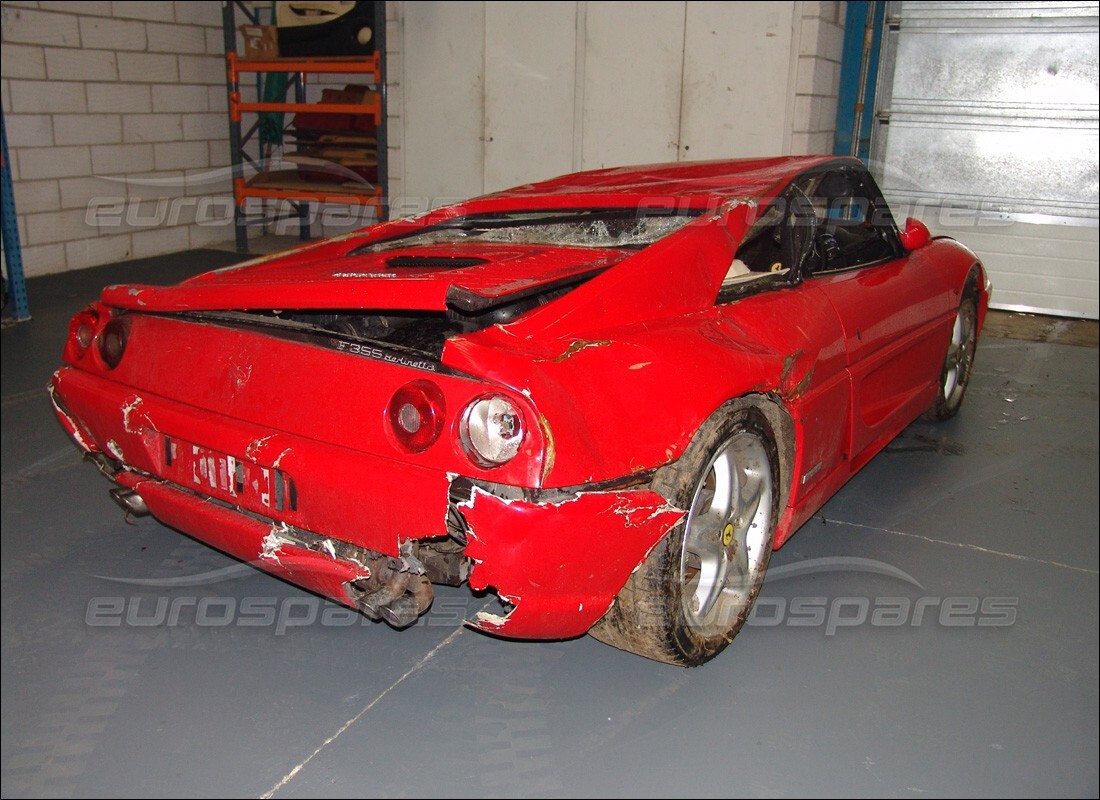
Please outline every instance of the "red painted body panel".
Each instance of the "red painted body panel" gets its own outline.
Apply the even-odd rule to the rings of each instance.
[[[98,377],[96,384],[114,390],[121,400],[131,396],[160,397],[194,410],[199,422],[186,424],[198,434],[215,424],[202,411],[219,420],[238,422],[261,435],[284,434],[357,452],[367,452],[386,461],[445,472],[469,472],[472,465],[459,444],[456,431],[450,429],[424,453],[407,453],[392,437],[382,412],[397,389],[413,380],[427,377],[441,388],[452,416],[472,400],[490,390],[508,392],[497,385],[465,376],[426,369],[432,365],[420,360],[421,369],[301,342],[280,340],[261,332],[169,317],[135,315],[127,357],[116,369],[109,371],[94,362],[71,374],[86,379]],[[521,458],[493,471],[475,470],[471,477],[491,477],[495,481],[524,486],[541,475],[543,447],[536,416],[524,397],[512,395],[513,402],[527,410],[531,430]],[[156,429],[216,448],[220,443],[160,426]],[[233,440],[234,447],[219,449],[245,456],[243,443]],[[312,376],[339,376],[338,380],[315,381]],[[68,389],[60,388],[60,397],[69,405]]]
[[[494,587],[503,599],[516,605],[505,619],[479,615],[474,624],[482,630],[527,638],[566,638],[582,635],[605,614],[636,565],[663,537],[682,517],[685,512],[669,507],[664,498],[651,491],[590,492],[559,503],[543,504],[505,500],[476,489],[471,500],[460,506],[472,529],[467,553],[476,563],[469,583],[475,591]]]
[[[65,411],[94,432],[88,444],[93,451],[111,454],[144,476],[168,479],[172,472],[165,462],[164,436],[169,436],[181,446],[207,448],[264,468],[281,470],[293,480],[298,498],[297,509],[279,511],[259,497],[245,491],[236,499],[208,487],[203,480],[177,480],[175,485],[297,527],[333,537],[385,554],[397,556],[399,539],[446,534],[447,472],[397,461],[218,415],[143,391],[136,391],[76,370],[63,369],[54,377],[54,393]],[[177,525],[182,530],[205,540],[208,534],[198,521],[193,525]],[[203,505],[200,497],[194,496],[195,509]]]
[[[542,485],[560,487],[603,481],[661,466],[677,459],[702,421],[731,397],[780,389],[788,393],[788,407],[797,417],[805,403],[815,409],[819,391],[846,368],[841,328],[833,315],[820,315],[812,287],[802,286],[746,298],[731,305],[592,334],[593,339],[557,341],[553,352],[536,351],[534,341],[508,348],[508,333],[494,328],[454,342],[444,360],[464,370],[481,364],[486,376],[528,396],[543,416],[554,441],[555,457]],[[577,350],[574,341],[587,343]]]
[[[402,268],[400,274],[387,265],[387,259],[394,257],[393,251],[355,256],[340,254],[330,258],[307,260],[290,259],[267,262],[245,272],[238,270],[210,273],[175,287],[126,286],[109,288],[101,298],[106,305],[155,312],[258,308],[332,309],[337,308],[396,309],[446,311],[446,293],[454,285],[491,298],[613,265],[624,257],[621,252],[595,249],[574,250],[533,246],[524,247],[482,243],[478,245],[440,245],[400,250],[400,256],[459,258],[472,255],[487,259],[489,263],[456,269]]]
[[[935,254],[925,250],[885,264],[816,277],[809,281],[826,296],[842,322],[852,384],[854,410],[849,451],[856,464],[866,463],[865,451],[881,438],[896,416],[915,417],[932,402],[927,388],[936,384],[947,342],[942,333],[950,327],[958,307],[960,286],[955,290],[946,282],[928,280]],[[906,406],[913,406],[911,415],[904,412]]]
[[[474,562],[471,587],[495,589],[515,607],[507,617],[479,620],[482,628],[521,638],[580,636],[605,613],[629,575],[683,515],[647,487],[652,472],[677,460],[705,420],[731,398],[750,396],[771,404],[790,425],[776,548],[861,466],[932,402],[962,288],[977,258],[957,243],[939,239],[892,263],[809,278],[790,286],[715,304],[722,282],[744,236],[768,202],[798,173],[834,159],[803,157],[601,170],[518,188],[188,280],[176,287],[122,286],[105,289],[93,332],[98,338],[111,315],[124,313],[130,330],[125,356],[110,370],[97,350],[71,345],[53,384],[60,420],[82,448],[111,457],[119,484],[137,490],[156,517],[204,541],[342,603],[352,604],[346,584],[363,576],[356,561],[285,543],[275,559],[268,535],[284,526],[395,558],[409,541],[454,535],[447,515],[458,513],[468,527],[465,555]],[[226,321],[180,316],[185,311],[343,310],[444,313],[452,290],[499,298],[564,281],[582,281],[567,292],[511,320],[447,338],[438,361],[335,338],[327,342]],[[349,251],[467,214],[540,209],[631,208],[641,206],[703,210],[697,219],[642,250],[480,243],[422,246],[358,255]],[[463,408],[487,394],[504,396],[516,407],[525,436],[517,457],[491,470],[469,456],[461,434]],[[425,379],[438,388],[444,425],[440,437],[421,451],[410,452],[395,436],[388,404],[400,388]],[[390,267],[388,260],[397,255],[479,257],[487,262],[453,269]],[[463,504],[451,495],[458,479],[478,486]],[[989,301],[982,275],[979,322]]]
[[[207,543],[255,566],[343,605],[355,607],[345,588],[346,584],[364,576],[365,570],[359,565],[300,547],[278,541],[278,527],[240,514],[232,510],[197,500],[195,496],[162,482],[149,480],[125,471],[119,476],[118,483],[140,493],[154,515],[165,524],[197,536]]]

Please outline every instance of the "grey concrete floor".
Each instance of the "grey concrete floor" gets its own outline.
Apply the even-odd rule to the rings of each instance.
[[[353,616],[148,519],[127,524],[107,496],[108,483],[80,459],[53,418],[43,388],[58,360],[69,317],[105,283],[126,280],[166,281],[234,260],[228,253],[197,252],[188,256],[72,273],[31,281],[33,321],[2,330],[2,790],[7,796],[519,796],[850,795],[859,797],[1098,794],[1098,358],[1097,349],[990,337],[982,342],[969,395],[960,416],[946,424],[916,423],[870,464],[775,556],[755,617],[723,655],[701,669],[683,670],[648,662],[585,639],[556,643],[508,643],[462,628],[459,620],[484,603],[462,590],[440,590],[430,615],[403,633]]]

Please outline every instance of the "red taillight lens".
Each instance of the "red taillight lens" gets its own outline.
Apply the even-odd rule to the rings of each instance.
[[[126,316],[121,316],[110,320],[98,337],[98,345],[100,356],[108,369],[114,369],[120,363],[126,348],[130,327],[130,319]]]
[[[95,306],[88,306],[73,317],[70,324],[70,335],[66,343],[64,356],[66,361],[74,363],[82,359],[95,338],[95,334],[98,324],[99,316]]]
[[[445,398],[437,385],[427,380],[416,380],[402,387],[394,394],[387,409],[387,416],[395,437],[402,446],[413,452],[423,452],[438,439],[445,425]]]

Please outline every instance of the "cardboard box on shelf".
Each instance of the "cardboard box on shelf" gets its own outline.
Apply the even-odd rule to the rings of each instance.
[[[248,59],[267,59],[279,57],[277,26],[246,24],[239,27],[242,34],[244,43],[244,57]]]

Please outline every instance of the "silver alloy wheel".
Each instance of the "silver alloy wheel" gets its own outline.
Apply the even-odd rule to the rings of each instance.
[[[764,441],[755,432],[739,431],[721,445],[696,487],[686,522],[681,559],[682,602],[686,621],[699,632],[709,636],[716,630],[726,630],[750,605],[766,564],[773,510],[772,468]]]
[[[955,321],[945,363],[943,377],[943,399],[947,408],[953,410],[961,403],[969,377],[976,345],[976,310],[971,302],[962,302]]]

